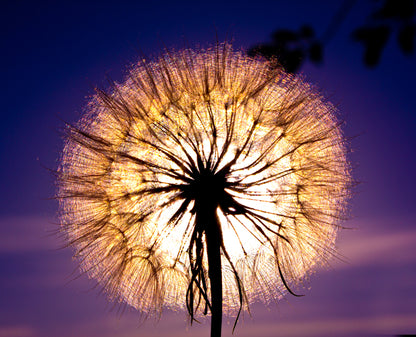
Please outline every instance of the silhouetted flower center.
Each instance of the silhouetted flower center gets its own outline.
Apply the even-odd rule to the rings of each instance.
[[[240,206],[226,190],[226,188],[231,186],[234,184],[226,180],[226,178],[230,171],[228,167],[216,172],[207,165],[202,165],[198,168],[194,168],[190,183],[182,185],[183,197],[194,202],[193,212],[199,212],[203,213],[215,211],[218,207],[225,213],[236,213]]]

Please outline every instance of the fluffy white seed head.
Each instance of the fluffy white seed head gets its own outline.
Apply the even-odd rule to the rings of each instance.
[[[145,313],[159,313],[162,307],[186,310],[186,294],[192,277],[191,264],[194,254],[190,245],[195,223],[194,200],[183,193],[199,161],[213,172],[225,171],[226,193],[232,202],[219,201],[217,210],[224,241],[222,252],[223,303],[225,313],[233,315],[253,301],[259,300],[268,303],[281,297],[289,287],[298,285],[318,265],[325,264],[334,252],[334,245],[340,218],[344,212],[351,180],[343,136],[332,105],[324,100],[315,89],[295,75],[291,75],[263,60],[251,58],[224,43],[207,50],[168,52],[152,63],[140,62],[133,66],[124,83],[114,85],[110,92],[99,91],[90,101],[85,117],[74,127],[69,127],[59,171],[58,192],[62,230],[66,235],[84,272],[98,281],[112,299],[127,303]],[[204,303],[196,307],[196,314],[202,314]],[[206,273],[207,256],[203,254],[203,268]],[[209,186],[204,186],[200,192],[210,194]],[[196,301],[201,290],[193,286]]]

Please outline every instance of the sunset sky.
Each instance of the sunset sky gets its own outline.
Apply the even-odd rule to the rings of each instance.
[[[270,33],[279,28],[298,29],[304,24],[310,24],[319,36],[323,34],[340,5],[338,1],[213,1],[207,2],[185,1],[66,1],[17,1],[5,1],[1,9],[1,93],[0,154],[1,158],[0,233],[0,337],[111,337],[209,336],[209,321],[190,326],[185,313],[165,312],[159,321],[149,320],[142,324],[139,313],[128,308],[121,312],[109,302],[92,281],[77,273],[77,264],[59,236],[53,234],[57,229],[54,176],[51,171],[57,167],[62,146],[61,131],[65,122],[77,122],[94,87],[108,87],[107,78],[122,82],[128,65],[144,55],[150,59],[164,48],[208,46],[218,40],[230,40],[235,48],[244,50],[257,43],[269,41]],[[416,55],[404,56],[397,47],[396,36],[392,35],[377,67],[371,70],[362,64],[363,47],[351,39],[351,30],[365,23],[375,1],[357,1],[325,48],[323,65],[304,64],[300,72],[306,80],[317,85],[338,109],[339,118],[345,121],[344,132],[350,143],[354,178],[361,183],[354,189],[348,221],[342,224],[350,229],[341,231],[337,245],[343,258],[332,260],[329,270],[318,270],[307,283],[301,299],[288,295],[280,302],[266,307],[260,303],[252,305],[252,316],[246,315],[237,326],[234,336],[387,336],[416,333],[416,89]],[[232,319],[225,318],[223,337],[232,336]]]

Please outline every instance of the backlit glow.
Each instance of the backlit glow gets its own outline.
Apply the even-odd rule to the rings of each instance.
[[[194,227],[193,202],[185,204],[181,188],[189,178],[189,171],[201,157],[204,163],[213,163],[218,171],[232,163],[225,179],[231,184],[225,190],[242,209],[217,209],[225,248],[222,255],[223,303],[225,313],[235,315],[242,304],[245,310],[252,301],[259,300],[268,303],[281,297],[287,290],[287,286],[297,287],[317,265],[325,264],[333,254],[339,219],[345,208],[350,180],[343,138],[332,106],[302,79],[275,68],[263,60],[250,58],[226,45],[219,45],[209,50],[168,52],[153,63],[140,62],[133,66],[125,82],[114,86],[109,94],[100,91],[91,99],[85,116],[76,127],[70,127],[59,170],[58,192],[62,230],[66,235],[84,272],[99,282],[113,300],[127,303],[145,313],[159,313],[162,307],[186,310],[186,293],[190,280],[189,246]],[[244,297],[241,304],[235,273],[242,282]],[[203,306],[199,306],[197,314],[202,314]]]

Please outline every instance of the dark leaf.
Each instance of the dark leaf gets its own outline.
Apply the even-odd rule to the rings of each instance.
[[[305,58],[305,55],[303,50],[299,49],[294,49],[296,50],[289,51],[286,53],[283,59],[279,59],[280,62],[283,66],[287,72],[294,73],[299,70],[299,69],[303,62]]]
[[[315,35],[313,28],[309,25],[305,25],[301,27],[300,32],[300,36],[302,36],[302,38],[309,39],[313,38]]]
[[[362,27],[354,31],[352,37],[357,41],[363,44],[365,48],[364,57],[364,62],[367,66],[372,67],[378,64],[382,51],[386,44],[390,33],[390,27],[382,25],[384,26],[370,27]]]
[[[257,56],[262,56],[269,60],[277,60],[276,66],[281,65],[288,72],[294,73],[299,69],[305,58],[305,52],[300,48],[293,49],[285,48],[282,46],[276,47],[278,46],[267,44],[261,44],[250,48],[247,52],[247,54],[252,57]]]
[[[323,48],[321,43],[319,42],[314,42],[310,45],[309,50],[309,57],[312,62],[317,63],[321,63],[323,59]]]
[[[321,43],[313,40],[314,35],[314,31],[312,27],[308,25],[303,25],[298,32],[285,29],[281,29],[274,32],[272,36],[272,43],[268,44],[260,44],[250,48],[247,53],[250,56],[260,55],[270,60],[277,60],[279,64],[283,66],[287,72],[293,73],[298,71],[303,62],[308,58],[317,63],[322,60],[322,48]]]
[[[283,45],[287,44],[291,42],[294,42],[299,40],[298,34],[290,30],[283,29],[275,31],[272,35],[273,43],[279,45]]]
[[[395,19],[401,21],[409,19],[415,15],[415,8],[416,10],[415,0],[385,0],[382,8],[373,14],[373,18],[378,19]]]
[[[279,51],[276,47],[268,44],[260,44],[250,48],[247,52],[248,55],[252,57],[258,56],[262,56],[269,60],[273,58],[278,56]]]
[[[410,54],[413,52],[414,48],[414,42],[416,34],[416,26],[414,25],[406,25],[399,31],[398,36],[398,43],[403,53]]]

